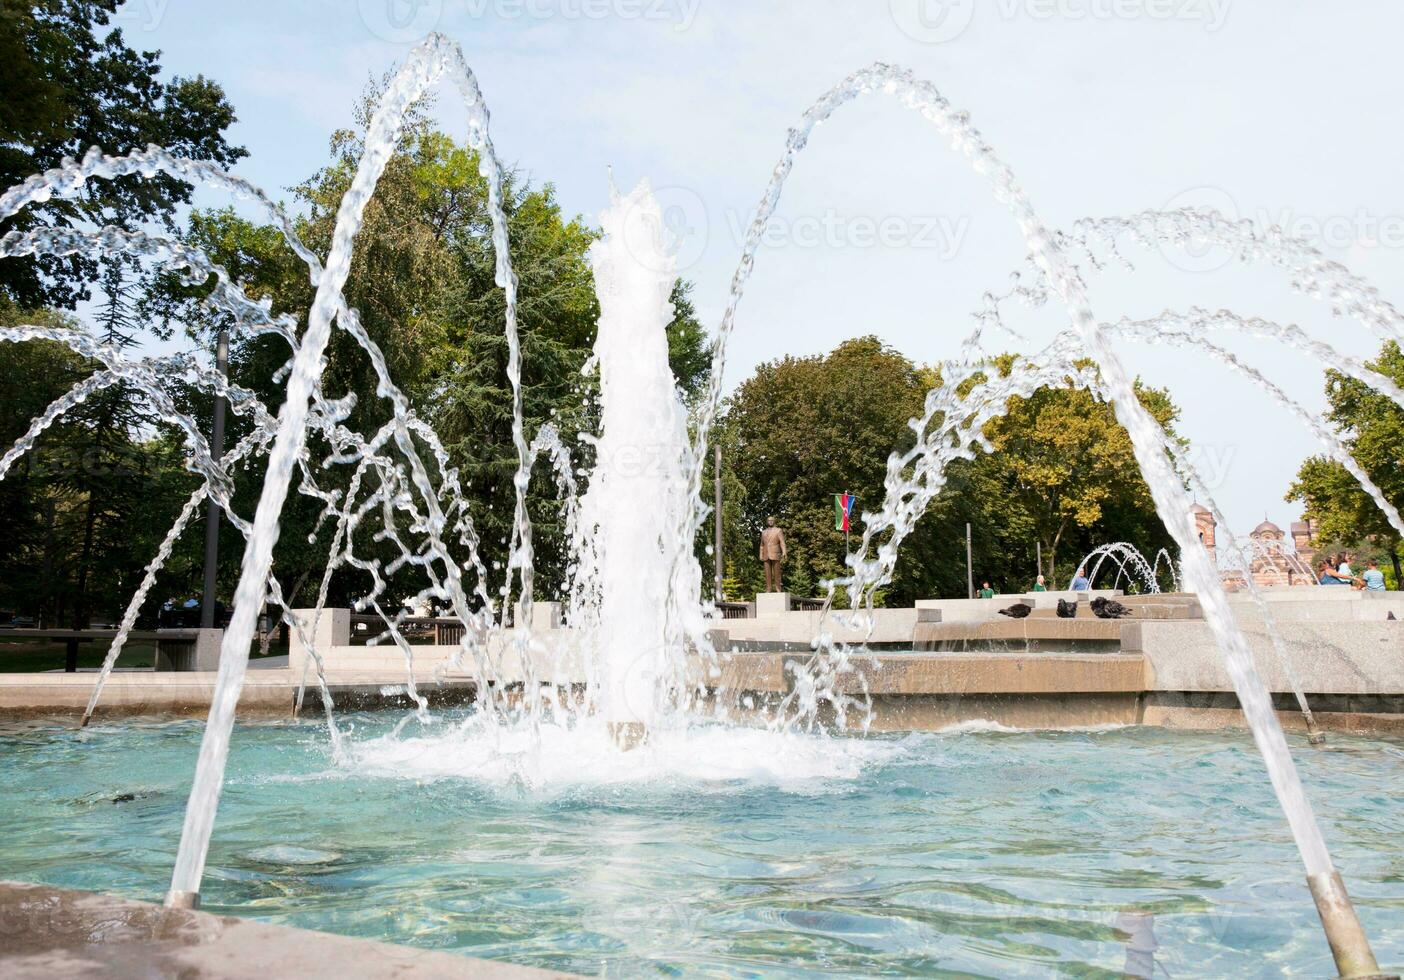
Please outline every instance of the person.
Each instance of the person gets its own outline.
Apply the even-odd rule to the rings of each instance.
[[[1317,565],[1318,584],[1323,585],[1349,585],[1351,580],[1339,577],[1336,572],[1332,570],[1331,563],[1323,560]]]
[[[782,592],[782,561],[787,557],[787,548],[783,532],[776,524],[776,519],[772,516],[767,519],[767,527],[762,531],[760,540],[759,557],[764,566],[766,592]]]
[[[982,582],[982,586],[978,593],[978,597],[982,599],[990,599],[995,597],[995,592],[988,581]]]
[[[1036,581],[1032,591],[1036,592],[1047,592],[1045,577],[1041,574],[1036,577]]]
[[[1337,567],[1336,570],[1337,576],[1349,580],[1354,578],[1353,570],[1350,563],[1352,557],[1346,553],[1342,552],[1337,555],[1336,560]]]
[[[1090,590],[1091,584],[1086,572],[1085,568],[1079,568],[1071,584],[1071,591],[1086,591]]]
[[[1385,591],[1385,582],[1383,573],[1380,569],[1378,560],[1372,558],[1368,563],[1368,567],[1363,576],[1365,591],[1380,592]]]

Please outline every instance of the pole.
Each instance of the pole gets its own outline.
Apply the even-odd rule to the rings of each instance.
[[[217,572],[220,521],[221,515],[220,508],[212,494],[207,505],[203,587],[201,618],[201,629],[211,629],[215,627]],[[222,456],[224,437],[226,402],[223,396],[217,395],[214,402],[212,435],[210,441],[211,460],[218,462]],[[223,376],[227,377],[228,348],[228,328],[221,328],[218,335],[216,354],[216,370]]]
[[[725,597],[723,589],[723,568],[724,570],[722,535],[723,526],[722,509],[722,451],[719,444],[714,447],[714,601],[723,601]]]
[[[968,598],[974,599],[975,595],[973,580],[972,539],[971,524],[967,522],[966,529],[966,547],[967,569]]]
[[[1041,541],[1036,541],[1036,576],[1042,574]]]

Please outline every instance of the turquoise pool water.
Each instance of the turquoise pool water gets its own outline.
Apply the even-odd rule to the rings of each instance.
[[[352,719],[362,760],[354,772],[332,766],[324,728],[313,723],[247,724],[238,728],[204,887],[205,909],[301,926],[598,975],[730,976],[888,975],[1120,977],[1128,954],[1117,914],[1131,909],[1153,913],[1158,976],[1332,976],[1331,963],[1290,840],[1248,736],[1133,729],[1078,733],[966,732],[774,742],[756,733],[718,729],[659,750],[692,754],[690,760],[637,760],[647,779],[631,778],[629,764],[591,775],[592,762],[517,772],[485,765],[481,744],[441,725],[424,738],[385,735],[401,716],[368,714]],[[110,725],[85,732],[38,727],[0,731],[0,876],[159,899],[168,883],[201,729],[196,722]],[[1404,741],[1333,736],[1325,751],[1293,742],[1314,805],[1382,964],[1404,965]]]

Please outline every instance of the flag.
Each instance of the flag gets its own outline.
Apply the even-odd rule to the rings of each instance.
[[[844,493],[834,495],[835,519],[835,529],[846,533],[850,531],[850,522],[851,514],[856,498],[852,495]]]

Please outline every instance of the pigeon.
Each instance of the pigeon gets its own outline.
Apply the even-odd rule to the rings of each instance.
[[[1068,601],[1063,599],[1058,599],[1056,613],[1059,618],[1075,618],[1077,613],[1077,603]]]
[[[997,612],[1001,615],[1016,619],[1022,619],[1028,617],[1032,611],[1033,607],[1025,603],[1017,603]]]
[[[1396,621],[1396,617],[1393,611],[1387,611],[1387,621]]]
[[[1118,619],[1132,615],[1132,610],[1119,602],[1099,596],[1091,600],[1090,606],[1095,616],[1102,619]]]

